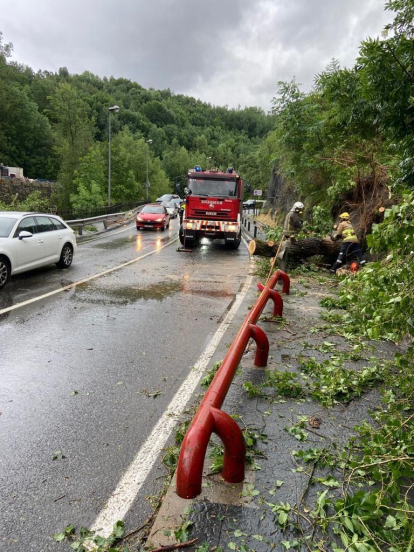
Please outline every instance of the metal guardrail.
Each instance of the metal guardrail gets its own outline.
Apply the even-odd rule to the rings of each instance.
[[[177,470],[177,494],[182,498],[194,498],[201,493],[202,485],[202,473],[206,451],[212,433],[216,433],[223,443],[224,447],[224,459],[222,476],[228,483],[237,483],[244,480],[245,446],[241,429],[230,415],[220,409],[225,398],[248,342],[252,338],[256,341],[257,347],[254,364],[261,367],[266,366],[268,357],[269,345],[268,339],[264,331],[256,325],[263,309],[270,298],[274,303],[274,315],[281,316],[283,309],[283,300],[279,293],[273,289],[278,281],[283,280],[283,293],[289,294],[290,282],[288,275],[277,269],[265,286],[258,284],[262,292],[247,316],[206,393],[195,415],[182,443]]]
[[[70,227],[78,228],[79,235],[81,236],[83,231],[83,227],[89,224],[93,224],[95,222],[103,222],[105,230],[109,221],[113,219],[117,219],[125,215],[126,213],[134,211],[140,207],[138,207],[130,211],[125,211],[127,212],[109,214],[100,216],[74,220],[65,221]]]
[[[75,220],[97,217],[106,215],[115,214],[121,212],[127,212],[147,203],[147,201],[143,200],[142,201],[130,202],[122,202],[110,205],[111,206],[93,207],[88,209],[84,209],[74,210],[68,211],[58,210],[57,214],[65,220]]]
[[[253,225],[253,237],[256,238],[258,229],[264,231],[263,228],[264,230],[265,225],[256,220],[255,219],[251,220],[243,214],[242,219],[242,223],[250,234],[251,224]]]

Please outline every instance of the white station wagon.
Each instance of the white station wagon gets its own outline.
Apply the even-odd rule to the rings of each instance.
[[[54,263],[60,268],[69,268],[72,262],[74,252],[76,248],[76,239],[74,231],[59,217],[55,215],[33,213],[0,211],[0,289],[5,286],[11,275],[16,274]]]

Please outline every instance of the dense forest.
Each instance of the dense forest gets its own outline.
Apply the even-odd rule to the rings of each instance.
[[[182,182],[183,175],[194,165],[226,167],[232,166],[242,173],[250,171],[243,165],[249,162],[249,155],[257,149],[261,140],[274,126],[274,116],[256,107],[233,109],[212,106],[190,97],[175,94],[168,90],[145,89],[137,83],[126,79],[101,78],[88,72],[72,76],[66,68],[61,68],[56,74],[45,71],[34,72],[31,68],[11,60],[14,46],[5,42],[0,32],[0,161],[5,165],[22,167],[27,177],[57,180],[59,184],[57,200],[60,208],[104,205],[107,199],[108,149],[109,116],[111,116],[111,194],[113,202],[140,200],[146,196],[146,140],[152,140],[149,150],[149,164],[150,198],[154,199],[165,192],[171,191],[176,182]],[[264,184],[254,171],[252,185]],[[108,107],[119,105],[119,112],[109,115]],[[270,166],[268,161],[265,172],[267,181]]]

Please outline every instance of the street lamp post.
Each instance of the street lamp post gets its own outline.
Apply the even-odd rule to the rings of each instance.
[[[149,189],[150,185],[148,172],[149,164],[149,145],[151,145],[153,141],[151,140],[153,139],[150,139],[146,141],[147,146],[146,147],[146,198],[148,202],[149,196]]]
[[[113,106],[108,108],[109,114],[109,137],[108,160],[108,205],[110,208],[111,202],[111,114],[114,113],[118,112],[120,108],[116,105]]]
[[[207,160],[207,164],[207,165],[211,165],[211,162],[212,157],[207,157],[206,162]],[[208,163],[209,162],[210,160],[210,163]]]

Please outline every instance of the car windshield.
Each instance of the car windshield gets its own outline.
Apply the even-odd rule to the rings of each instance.
[[[152,214],[164,214],[164,208],[161,206],[146,205],[141,211],[141,213]]]
[[[188,181],[188,186],[191,191],[194,195],[217,196],[236,197],[237,193],[236,180],[225,180],[203,179],[199,178],[195,179],[190,178]]]
[[[15,218],[4,217],[0,217],[0,237],[8,237],[11,231],[11,230],[16,222]]]

